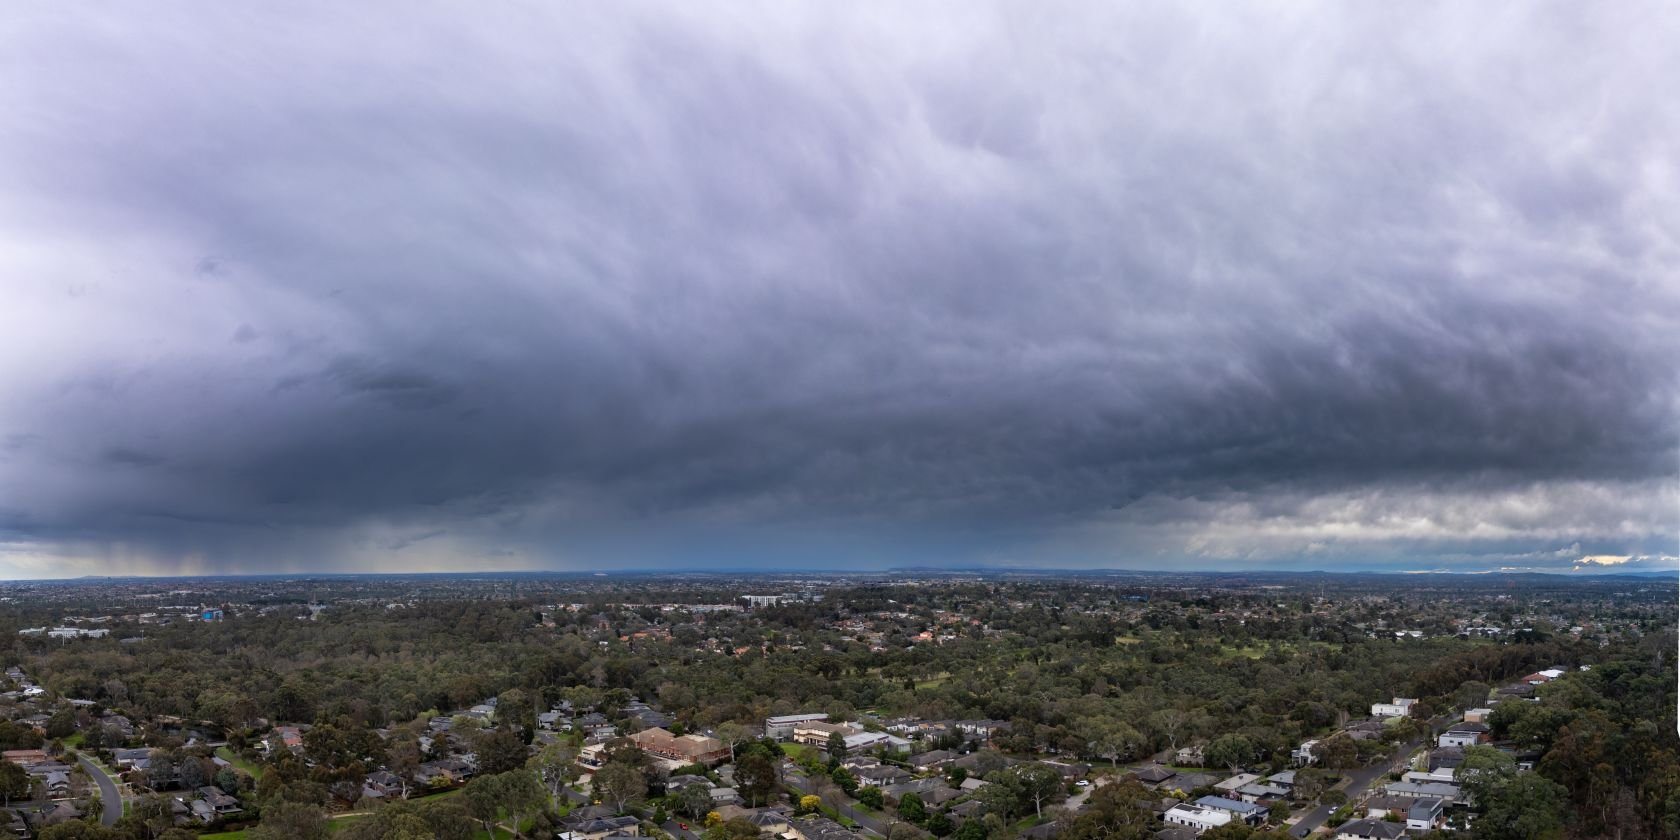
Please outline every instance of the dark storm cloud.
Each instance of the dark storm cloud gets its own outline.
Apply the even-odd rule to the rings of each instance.
[[[0,263],[8,304],[0,323],[19,349],[0,361],[0,547],[25,574],[40,557],[132,568],[474,567],[482,563],[602,565],[604,556],[721,559],[804,550],[812,558],[1066,563],[1573,564],[1582,557],[1673,554],[1678,334],[1674,114],[1655,81],[1679,79],[1667,9],[1545,7],[1498,15],[1448,5],[1423,14],[1337,7],[1197,12],[1169,4],[1053,15],[881,9],[843,16],[782,5],[733,12],[512,5],[475,16],[371,8],[273,16],[190,6],[138,16],[44,15],[0,29],[0,104],[18,118],[0,141]]]

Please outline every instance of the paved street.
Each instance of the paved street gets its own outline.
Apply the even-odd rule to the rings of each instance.
[[[1350,781],[1345,788],[1349,802],[1357,802],[1372,783],[1392,770],[1402,768],[1411,755],[1426,742],[1421,738],[1400,746],[1391,761],[1347,772]],[[1335,808],[1331,806],[1319,806],[1290,828],[1290,833],[1297,837],[1305,837],[1326,821]],[[1434,733],[1455,716],[1443,715],[1430,720],[1428,743],[1433,743]]]
[[[106,827],[114,826],[123,814],[123,801],[117,784],[101,769],[84,756],[78,756],[81,765],[87,773],[100,787],[103,810],[100,823]]]
[[[681,822],[673,819],[661,824],[662,828],[673,837],[678,838],[678,840],[696,840],[700,836],[694,831],[681,828]],[[694,824],[689,822],[691,829]]]

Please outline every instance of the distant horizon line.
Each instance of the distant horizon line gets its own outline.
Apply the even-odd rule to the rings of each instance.
[[[813,569],[800,571],[741,568],[702,569],[667,567],[609,571],[600,569],[563,570],[545,569],[482,571],[391,571],[335,572],[325,571],[264,573],[236,572],[197,574],[142,574],[86,575],[70,578],[0,578],[0,584],[40,584],[108,581],[219,580],[223,579],[284,580],[339,578],[457,577],[468,578],[528,577],[632,578],[660,575],[780,577],[823,576],[850,578],[889,575],[965,575],[978,577],[1034,575],[1058,577],[1084,575],[1103,575],[1153,577],[1178,576],[1382,576],[1407,577],[1454,576],[1542,576],[1566,579],[1664,577],[1680,575],[1680,570],[1591,571],[1522,569],[1470,570],[1427,569],[1423,570],[1345,569],[1228,569],[1160,570],[1117,568],[1036,568],[993,566],[968,566],[958,567],[914,566],[869,570]]]

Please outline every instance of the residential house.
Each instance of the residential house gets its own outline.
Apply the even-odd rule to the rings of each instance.
[[[961,757],[959,754],[946,750],[934,750],[909,757],[906,762],[911,768],[918,772],[932,772]]]
[[[1438,737],[1438,747],[1467,747],[1487,742],[1490,738],[1490,729],[1485,723],[1467,722],[1454,725]]]
[[[561,831],[557,836],[561,840],[604,840],[612,835],[639,836],[640,822],[639,818],[628,816],[616,816],[591,819],[578,822]]]
[[[780,835],[787,832],[791,829],[791,822],[787,812],[779,809],[762,809],[748,816],[748,820],[758,827],[761,834]]]
[[[966,734],[977,737],[983,740],[989,740],[997,734],[1010,728],[1009,722],[1002,720],[964,720],[955,722],[954,726],[960,731]]]
[[[1233,793],[1243,786],[1256,782],[1261,778],[1258,774],[1248,773],[1240,773],[1223,780],[1213,785],[1215,789],[1228,793]]]
[[[1414,798],[1439,798],[1457,802],[1461,802],[1462,794],[1459,786],[1440,782],[1428,783],[1403,781],[1392,782],[1384,786],[1384,791],[1390,795]]]
[[[1380,820],[1362,819],[1347,822],[1335,830],[1336,840],[1397,840],[1406,834],[1405,824]]]
[[[198,787],[198,791],[203,801],[207,803],[218,817],[223,817],[241,812],[242,808],[238,799],[213,786]]]
[[[825,817],[814,817],[790,823],[787,833],[792,840],[856,840],[857,836],[852,831]]]
[[[1203,796],[1194,802],[1198,806],[1226,811],[1235,819],[1241,820],[1252,825],[1258,825],[1264,822],[1267,816],[1267,809],[1257,804],[1216,796]]]
[[[1151,765],[1133,772],[1140,783],[1147,788],[1154,790],[1164,787],[1176,787],[1172,781],[1177,775],[1176,771],[1157,765]]]
[[[187,803],[192,816],[204,823],[210,823],[217,819],[213,806],[207,801],[200,799],[196,799]]]
[[[49,799],[57,800],[68,798],[71,794],[70,776],[67,770],[55,770],[42,774],[43,784]]]
[[[1244,802],[1267,805],[1287,798],[1289,794],[1288,788],[1263,780],[1245,784],[1234,791],[1237,798]]]
[[[1393,717],[1405,717],[1410,716],[1412,707],[1418,702],[1415,698],[1406,698],[1394,697],[1392,703],[1376,703],[1371,706],[1371,716],[1380,718]]]
[[[1321,742],[1315,739],[1305,741],[1291,752],[1291,763],[1295,766],[1304,766],[1316,763],[1318,759],[1317,750]]]
[[[300,727],[292,726],[276,726],[270,736],[264,739],[264,746],[271,755],[281,749],[285,749],[295,753],[301,753],[303,749],[302,732]]]
[[[1491,716],[1493,711],[1491,708],[1473,708],[1465,711],[1464,716],[1464,721],[1472,723],[1486,723]]]
[[[1404,815],[1415,802],[1424,801],[1410,797],[1395,796],[1384,794],[1376,794],[1367,798],[1362,805],[1365,818],[1381,820],[1390,815]]]
[[[843,737],[848,755],[869,750],[882,749],[897,753],[908,753],[912,745],[909,740],[883,732],[861,732]]]
[[[1443,820],[1445,801],[1440,799],[1418,799],[1406,812],[1406,828],[1411,831],[1428,831],[1440,826]]]
[[[911,777],[908,773],[897,767],[877,763],[873,766],[862,767],[851,770],[860,785],[872,785],[883,788],[908,781]]]
[[[1181,826],[1192,830],[1199,835],[1211,829],[1220,827],[1230,823],[1234,818],[1232,814],[1224,810],[1193,804],[1178,804],[1166,811],[1162,816],[1163,821],[1170,826]]]

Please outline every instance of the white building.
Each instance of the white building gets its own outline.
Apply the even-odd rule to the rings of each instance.
[[[1394,697],[1392,703],[1376,703],[1371,706],[1371,713],[1373,717],[1405,717],[1410,716],[1412,706],[1418,702],[1416,698],[1406,698]]]
[[[1320,742],[1316,739],[1305,741],[1291,752],[1291,762],[1296,766],[1315,764],[1319,757],[1314,753]]]
[[[1166,811],[1162,817],[1167,824],[1187,827],[1199,834],[1230,823],[1233,817],[1229,812],[1214,808],[1209,808],[1191,804],[1178,804]]]

